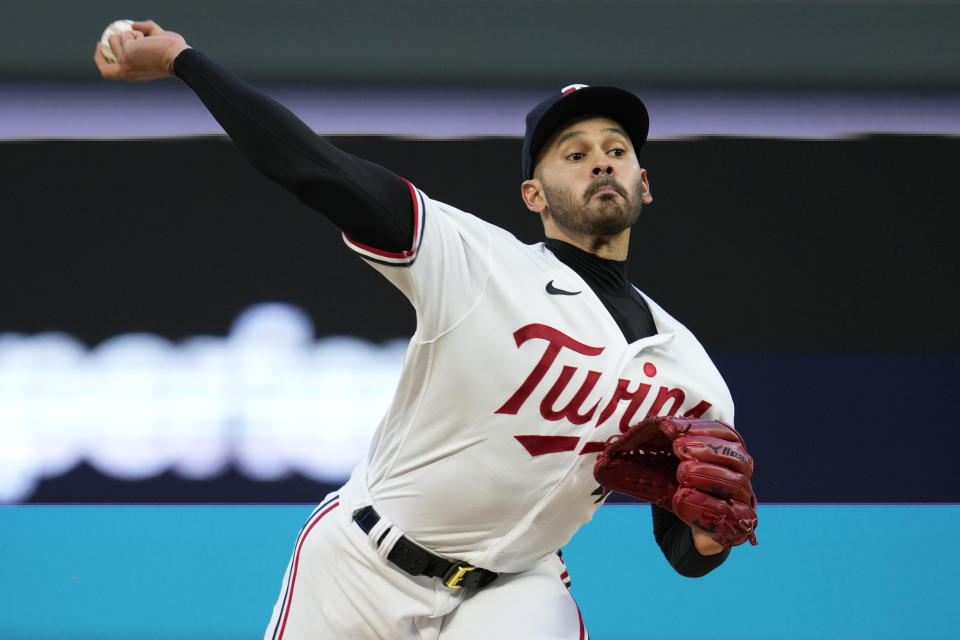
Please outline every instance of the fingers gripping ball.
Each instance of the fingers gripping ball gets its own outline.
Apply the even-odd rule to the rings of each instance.
[[[133,30],[132,28],[133,20],[124,19],[112,22],[104,31],[100,40],[100,47],[104,57],[108,62],[115,63],[119,60],[111,47],[109,41],[110,36],[122,34],[124,32]]]
[[[742,438],[732,427],[719,421],[668,417],[655,417],[646,419],[623,434],[610,439],[594,468],[595,478],[606,488],[638,498],[672,511],[684,522],[707,532],[724,546],[735,546],[749,540],[756,545],[755,529],[757,525],[756,501],[750,481],[753,471],[753,459],[746,451]]]

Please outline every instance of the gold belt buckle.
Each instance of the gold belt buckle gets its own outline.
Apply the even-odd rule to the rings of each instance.
[[[452,566],[443,580],[445,586],[451,589],[461,589],[460,584],[467,573],[473,571],[478,567],[475,567],[466,563],[457,563],[456,565]]]

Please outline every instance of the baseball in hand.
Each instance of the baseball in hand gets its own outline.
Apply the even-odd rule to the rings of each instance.
[[[127,31],[132,31],[132,27],[133,21],[125,19],[115,21],[108,25],[101,36],[100,43],[101,51],[104,57],[108,62],[117,63],[117,58],[110,46],[109,41],[109,37],[116,34],[120,34]]]

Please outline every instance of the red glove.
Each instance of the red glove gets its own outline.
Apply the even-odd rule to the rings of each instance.
[[[708,533],[714,540],[727,547],[739,545],[748,540],[757,545],[754,531],[757,526],[756,500],[750,481],[753,471],[753,459],[746,451],[742,438],[732,427],[720,421],[666,417],[653,417],[646,419],[623,434],[609,439],[606,449],[599,456],[594,469],[595,478],[605,488],[632,496],[670,510],[683,521]]]

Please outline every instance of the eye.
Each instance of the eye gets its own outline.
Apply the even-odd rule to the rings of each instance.
[[[575,161],[582,160],[585,156],[585,154],[581,152],[575,152],[566,156],[568,160]]]
[[[613,155],[615,157],[623,157],[626,153],[625,149],[621,148],[613,148],[609,153]]]

